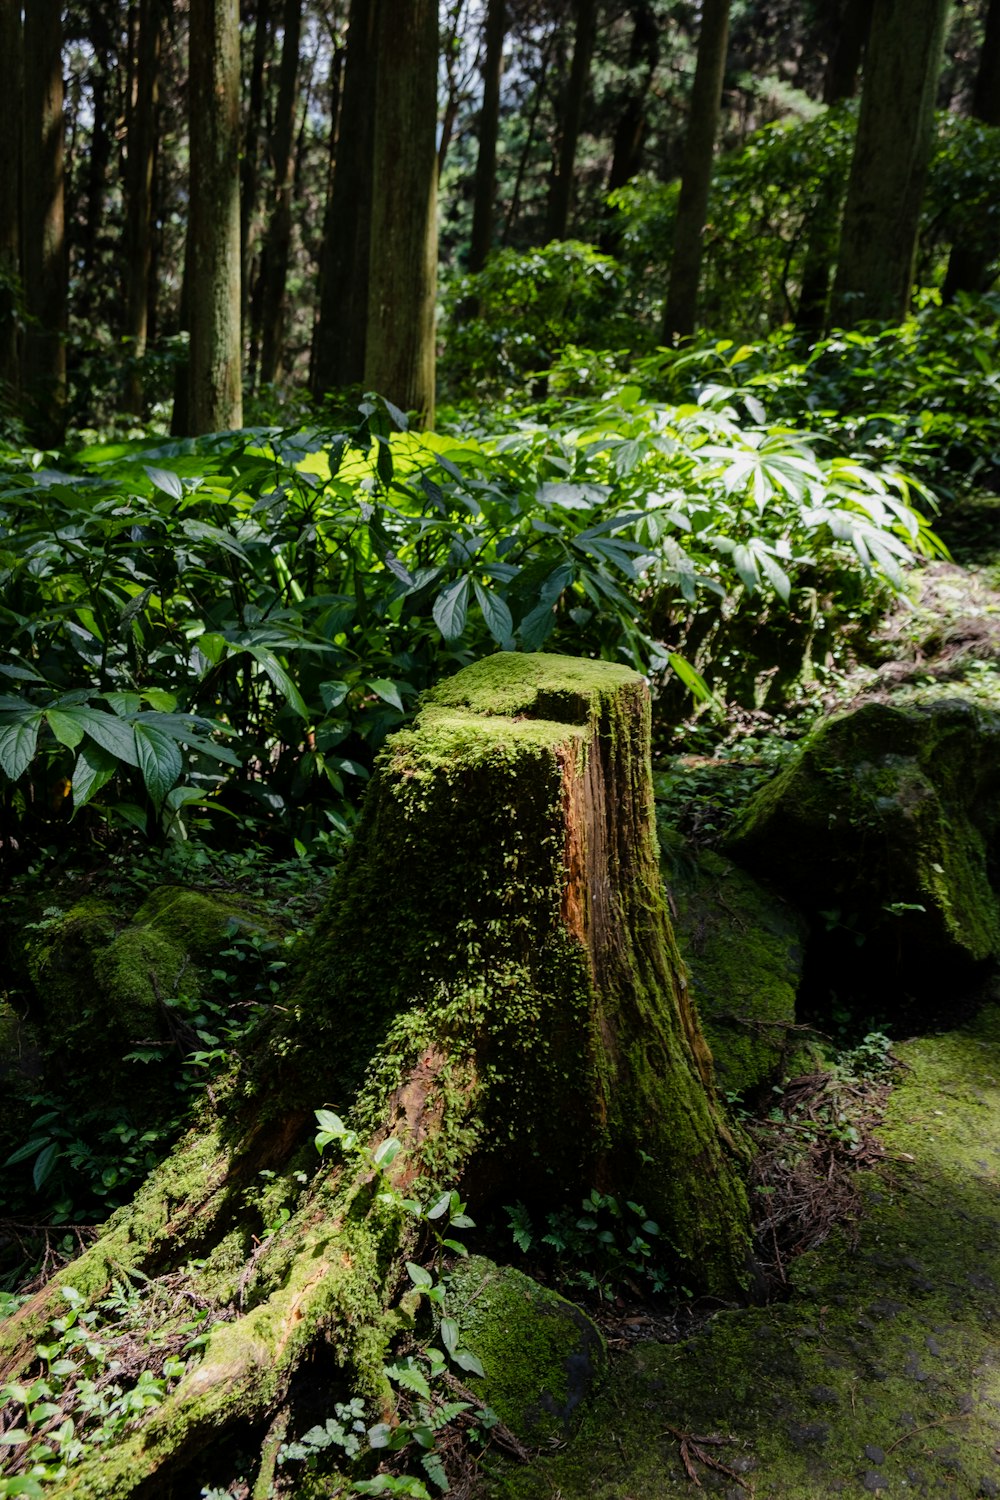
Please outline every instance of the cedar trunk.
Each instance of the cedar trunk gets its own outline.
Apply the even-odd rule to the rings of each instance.
[[[188,396],[188,427],[195,434],[239,427],[242,422],[240,323],[240,226],[239,159],[241,146],[238,0],[191,0],[190,67],[191,200],[190,207],[190,279],[186,287],[190,336],[190,386]]]
[[[546,233],[549,240],[566,239],[573,193],[575,163],[596,33],[597,0],[575,0],[576,24],[573,55],[561,123],[558,154],[550,187],[547,214]]]
[[[479,119],[477,163],[474,184],[473,216],[468,266],[469,273],[475,273],[483,269],[493,241],[494,201],[496,186],[496,162],[501,81],[502,77],[506,0],[489,0],[485,25],[485,58],[482,71],[483,96]]]
[[[594,1185],[638,1197],[663,1226],[688,1281],[726,1298],[741,1293],[749,1243],[747,1200],[712,1087],[712,1067],[677,957],[658,872],[649,757],[649,700],[644,680],[622,667],[567,658],[502,654],[475,664],[429,695],[414,726],[397,734],[383,753],[353,850],[300,963],[298,982],[243,1080],[231,1085],[229,1111],[189,1136],[87,1253],[59,1276],[96,1304],[110,1280],[131,1270],[168,1278],[179,1319],[190,1305],[239,1304],[210,1332],[203,1356],[142,1427],[73,1471],[67,1490],[98,1500],[185,1490],[205,1470],[200,1455],[235,1425],[265,1444],[274,1413],[294,1414],[296,1366],[313,1354],[340,1400],[348,1390],[377,1411],[387,1396],[381,1366],[394,1329],[403,1260],[414,1252],[412,1220],[379,1197],[368,1167],[316,1159],[309,1142],[313,1109],[332,1104],[372,1146],[391,1134],[404,1145],[389,1174],[408,1197],[422,1199],[459,1184],[476,1212],[511,1195],[552,1208]],[[54,1287],[38,1295],[0,1329],[0,1383],[24,1365],[61,1299]],[[288,1222],[275,1230],[258,1204],[262,1173],[291,1194]],[[266,1494],[266,1451],[253,1494]]]
[[[0,0],[0,55],[4,60],[4,85],[0,98],[0,140],[8,144],[0,153],[0,394],[17,399],[20,384],[19,349],[20,297],[20,155],[22,124],[22,32],[19,3],[14,0]]]
[[[981,292],[988,290],[990,267],[1000,253],[1000,232],[995,212],[990,222],[984,225],[975,242],[953,245],[942,291],[943,300],[950,303],[960,291]],[[1000,125],[1000,0],[991,0],[986,17],[984,37],[977,75],[972,108],[973,117],[993,127]]]
[[[908,310],[921,207],[933,132],[933,113],[949,0],[875,0],[867,52],[858,128],[847,191],[831,311],[831,323],[848,327],[866,319],[893,322],[903,320]]]
[[[292,233],[292,202],[294,171],[293,143],[302,9],[301,0],[286,0],[283,18],[283,35],[277,107],[273,136],[273,151],[275,175],[275,199],[264,245],[261,269],[262,293],[262,343],[260,378],[265,384],[274,382],[281,374],[284,340],[285,293]]]
[[[66,356],[68,273],[64,200],[64,141],[61,8],[57,0],[33,0],[24,10],[24,117],[23,140],[24,225],[23,284],[27,325],[24,341],[23,385],[29,429],[35,441],[44,446],[58,446],[64,434],[66,415]]]
[[[437,155],[436,151],[438,24],[437,0],[378,0],[376,25],[377,81],[375,104],[373,187],[364,383],[406,411],[416,411],[419,426],[433,426],[435,391],[435,344]]]
[[[664,322],[664,343],[690,335],[695,331],[703,243],[728,44],[729,0],[704,0],[696,66],[684,152],[684,158]]]
[[[140,0],[127,121],[127,232],[129,249],[127,303],[125,334],[131,345],[125,391],[125,409],[141,417],[144,409],[142,362],[146,349],[149,327],[151,277],[153,254],[153,188],[156,157],[156,115],[158,102],[161,41],[160,0]]]
[[[319,313],[314,336],[309,386],[316,397],[334,388],[361,384],[364,380],[368,306],[373,182],[374,102],[378,75],[375,26],[378,6],[370,0],[352,0],[347,37],[340,124],[320,257]]]

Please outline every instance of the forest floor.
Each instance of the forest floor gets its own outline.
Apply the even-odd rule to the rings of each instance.
[[[686,1339],[649,1325],[655,1341],[612,1340],[609,1379],[573,1438],[522,1466],[511,1463],[484,1470],[476,1494],[486,1500],[654,1500],[714,1493],[728,1500],[862,1500],[866,1497],[940,1496],[955,1500],[1000,1496],[1000,1007],[988,1004],[970,1024],[893,1045],[900,1066],[875,1135],[883,1150],[868,1152],[864,1170],[856,1174],[856,1210],[819,1246],[789,1264],[787,1298],[762,1307],[718,1310]],[[861,678],[866,697],[917,675],[958,685],[972,662],[1000,667],[1000,530],[995,496],[963,510],[948,538],[957,562],[930,568],[916,609],[897,613],[888,633],[897,637],[891,660]],[[941,996],[940,1025],[969,1014],[962,996]]]

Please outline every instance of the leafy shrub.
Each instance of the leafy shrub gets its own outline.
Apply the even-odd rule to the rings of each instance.
[[[3,583],[0,718],[1,840],[12,861],[67,837],[69,815],[176,838],[216,818],[216,840],[244,840],[244,819],[285,849],[346,828],[352,793],[367,777],[374,752],[427,684],[490,649],[556,649],[626,660],[642,670],[680,672],[688,688],[706,692],[681,649],[713,654],[684,627],[708,598],[710,620],[754,617],[810,590],[812,619],[836,620],[841,599],[902,585],[902,565],[935,544],[906,479],[893,468],[822,456],[804,432],[766,425],[760,401],[747,394],[740,411],[726,388],[703,392],[700,404],[666,407],[629,385],[604,399],[458,431],[447,437],[391,433],[395,409],[369,399],[355,429],[258,430],[153,446],[120,444],[86,449],[59,471],[13,455],[0,482],[0,578]]]
[[[602,346],[628,342],[632,336],[633,315],[625,316],[622,299],[624,276],[618,262],[583,242],[556,242],[528,251],[502,250],[491,256],[481,273],[458,278],[448,290],[443,328],[444,350],[438,373],[444,389],[452,398],[521,390],[530,378],[542,375],[568,345],[579,343]]]

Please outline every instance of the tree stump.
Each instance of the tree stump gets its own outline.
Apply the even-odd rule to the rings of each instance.
[[[403,1144],[387,1176],[411,1197],[459,1186],[473,1211],[515,1197],[552,1208],[592,1187],[640,1200],[668,1237],[687,1283],[726,1297],[739,1296],[748,1275],[749,1213],[733,1144],[714,1099],[711,1059],[690,1002],[669,922],[658,869],[649,756],[649,699],[643,678],[619,666],[550,656],[502,654],[478,662],[427,695],[414,725],[394,735],[381,757],[354,845],[305,951],[287,1009],[209,1121],[187,1138],[92,1248],[58,1278],[96,1301],[112,1276],[135,1266],[221,1310],[201,1358],[137,1432],[69,1473],[65,1488],[91,1497],[153,1495],[232,1423],[266,1441],[269,1422],[294,1401],[296,1367],[319,1350],[337,1385],[384,1409],[389,1399],[381,1366],[393,1333],[402,1262],[413,1250],[416,1229],[355,1160],[316,1166],[312,1111],[332,1104],[373,1148],[391,1134]],[[25,1361],[60,1304],[57,1291],[47,1289],[0,1330],[0,1382]],[[282,1202],[291,1215],[277,1230],[272,1221]]]

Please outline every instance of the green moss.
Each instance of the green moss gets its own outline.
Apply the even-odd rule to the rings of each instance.
[[[836,911],[838,920],[875,947],[865,955],[870,967],[895,954],[916,983],[936,963],[964,958],[978,961],[1000,952],[1000,907],[990,884],[988,852],[1000,830],[1000,807],[995,774],[1000,718],[957,696],[898,704],[870,702],[820,724],[797,758],[755,797],[730,846],[736,858],[771,878],[798,903],[817,911]]]
[[[677,943],[687,967],[699,1016],[714,1059],[719,1086],[723,1091],[744,1095],[779,1076],[788,1058],[807,932],[805,922],[792,907],[721,856],[705,850],[695,856],[664,863],[664,874],[674,902]]]
[[[678,1437],[708,1434],[722,1439],[701,1449],[770,1500],[865,1500],[871,1493],[945,1495],[957,1500],[992,1495],[1000,1482],[1000,1370],[995,1359],[1000,1268],[997,1204],[1000,1187],[1000,1013],[993,1009],[968,1031],[921,1039],[899,1048],[907,1067],[889,1105],[884,1132],[887,1161],[865,1179],[866,1206],[856,1242],[841,1233],[794,1263],[790,1301],[767,1308],[719,1313],[701,1335],[676,1345],[644,1345],[612,1362],[607,1390],[588,1411],[579,1434],[563,1453],[491,1475],[481,1486],[480,1496],[522,1498],[557,1492],[567,1500],[618,1500],[625,1495],[657,1500],[701,1494],[685,1470]],[[688,1457],[705,1490],[726,1483],[688,1447]]]
[[[486,1375],[475,1391],[523,1441],[535,1444],[565,1439],[578,1424],[585,1402],[599,1387],[606,1368],[605,1344],[595,1324],[577,1307],[517,1270],[500,1267],[479,1255],[460,1262],[448,1280],[448,1310],[460,1323],[463,1344],[480,1359]]]
[[[351,858],[338,878],[309,950],[297,997],[294,1066],[313,1082],[312,1102],[344,1107],[360,1093],[364,1118],[374,1121],[410,1075],[425,1073],[430,1099],[424,1113],[447,1112],[448,1149],[437,1122],[426,1131],[436,1171],[467,1172],[483,1191],[549,1201],[615,1178],[626,1182],[669,1229],[678,1254],[731,1291],[745,1276],[746,1200],[723,1144],[721,1123],[698,1069],[711,1064],[676,984],[679,966],[660,883],[651,798],[648,697],[640,678],[622,668],[558,658],[501,656],[476,664],[433,692],[412,728],[393,737],[380,760]],[[573,895],[580,911],[567,920],[568,862],[578,865]]]

